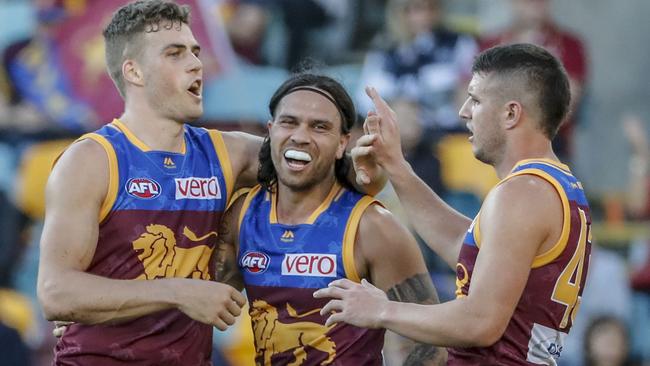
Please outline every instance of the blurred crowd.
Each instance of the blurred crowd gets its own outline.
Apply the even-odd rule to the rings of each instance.
[[[473,58],[480,50],[502,43],[529,42],[542,45],[563,61],[571,81],[572,111],[554,144],[561,160],[572,163],[576,153],[575,133],[578,126],[589,126],[588,102],[591,62],[583,36],[554,21],[551,0],[510,0],[503,3],[511,17],[497,32],[481,32],[478,0],[461,2],[468,6],[455,8],[447,0],[217,0],[211,1],[178,1],[195,7],[194,32],[206,48],[205,115],[200,124],[216,128],[265,134],[266,100],[289,72],[316,65],[343,82],[355,98],[360,120],[354,135],[362,134],[361,122],[371,106],[363,87],[373,85],[399,115],[403,151],[417,174],[451,205],[468,216],[475,215],[486,192],[498,181],[492,170],[473,159],[465,128],[457,112],[465,96]],[[43,217],[44,185],[52,162],[71,141],[111,120],[123,107],[103,68],[103,46],[98,44],[104,9],[113,9],[125,1],[22,0],[1,3],[0,19],[23,18],[24,29],[7,29],[0,38],[2,65],[0,72],[0,270],[0,353],[9,365],[49,365],[55,340],[37,305],[35,293],[40,227]],[[615,193],[589,192],[590,182],[582,181],[590,197],[595,220],[593,261],[578,316],[561,356],[560,365],[650,365],[650,193],[650,144],[647,138],[649,121],[633,111],[620,118],[620,130],[629,152],[629,173]],[[215,334],[215,365],[246,365],[252,363],[252,333],[244,320],[227,334]],[[443,301],[454,297],[454,276],[434,253],[421,244],[429,270]],[[385,350],[388,365],[399,365],[405,353],[399,335],[388,335]],[[399,216],[401,208],[389,185],[379,196]]]

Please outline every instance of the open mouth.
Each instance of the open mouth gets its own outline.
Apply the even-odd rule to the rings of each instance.
[[[284,156],[285,160],[290,168],[294,170],[302,170],[312,161],[312,157],[307,152],[291,149],[285,150]]]
[[[202,88],[202,82],[199,78],[199,80],[194,81],[187,90],[189,93],[198,98],[201,98]]]

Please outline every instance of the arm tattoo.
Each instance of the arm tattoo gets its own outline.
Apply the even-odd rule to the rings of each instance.
[[[222,218],[219,228],[218,242],[213,254],[212,259],[214,267],[214,280],[219,282],[226,283],[240,290],[243,288],[243,281],[237,263],[237,255],[234,243],[229,241],[233,241],[232,234],[230,228],[231,221],[235,218],[232,212],[227,211]]]
[[[435,288],[432,283],[428,273],[420,273],[403,281],[403,282],[395,285],[387,291],[388,296],[391,301],[409,302],[413,303],[430,304],[435,304],[440,302]]]
[[[434,286],[428,273],[421,273],[407,279],[391,288],[387,291],[388,297],[391,301],[395,301],[424,304],[435,304],[439,303],[438,295]],[[406,359],[403,365],[414,366],[443,365],[446,363],[447,353],[445,348],[422,343],[414,342],[414,347]]]

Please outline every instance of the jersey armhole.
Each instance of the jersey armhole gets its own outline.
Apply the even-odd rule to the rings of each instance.
[[[535,168],[529,168],[517,172],[509,176],[508,178],[521,175],[536,175],[550,183],[553,186],[560,197],[563,209],[563,222],[562,231],[559,239],[550,249],[543,253],[536,256],[533,261],[531,268],[538,268],[547,264],[554,260],[563,252],[567,245],[570,232],[570,214],[571,216],[569,201],[566,193],[558,180],[543,170]]]
[[[354,259],[354,251],[357,233],[361,217],[367,208],[372,204],[377,204],[383,207],[381,203],[373,197],[366,195],[357,202],[353,208],[347,222],[343,238],[342,253],[342,259],[344,267],[344,271],[347,278],[357,283],[361,281],[356,266]]]
[[[90,139],[98,143],[105,151],[108,159],[109,167],[109,184],[107,192],[100,209],[99,218],[99,223],[101,224],[109,214],[117,198],[119,179],[118,163],[116,153],[111,143],[103,136],[96,133],[88,133],[76,140],[75,143],[86,139]]]
[[[207,129],[209,135],[211,139],[220,165],[222,169],[223,174],[226,185],[227,198],[227,202],[232,201],[231,195],[232,195],[234,188],[234,177],[233,177],[231,161],[221,132],[217,130]]]

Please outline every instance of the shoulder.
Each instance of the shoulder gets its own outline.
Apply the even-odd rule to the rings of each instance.
[[[366,249],[373,250],[379,248],[385,249],[393,243],[398,244],[410,236],[408,229],[402,225],[392,213],[381,205],[379,202],[375,201],[366,208],[360,219],[357,240],[357,244],[361,244],[365,252]]]
[[[248,147],[253,145],[259,148],[264,138],[244,132],[238,131],[220,131],[221,136],[222,136],[225,143],[229,149],[234,148]]]
[[[481,220],[482,232],[484,232],[483,224],[490,222],[496,225],[500,225],[506,223],[511,226],[524,225],[534,226],[541,229],[549,222],[548,218],[557,216],[562,217],[562,202],[559,193],[554,185],[546,179],[532,174],[522,174],[508,178],[494,188],[487,196],[481,209]]]
[[[57,191],[56,194],[63,195],[69,193],[75,195],[84,195],[89,194],[88,199],[95,196],[103,198],[106,193],[109,179],[109,159],[106,149],[99,142],[89,139],[84,139],[71,144],[55,163],[48,181],[48,189]]]

